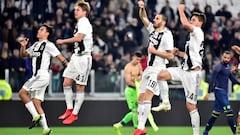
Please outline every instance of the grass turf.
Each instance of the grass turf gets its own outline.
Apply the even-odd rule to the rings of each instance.
[[[52,131],[53,131],[51,135],[116,135],[115,131],[113,127],[51,127]],[[148,133],[148,135],[192,135],[192,131],[191,127],[170,127],[162,126],[164,127],[159,127],[159,131],[158,132],[154,132],[151,127],[147,127]],[[42,131],[41,127],[34,128],[30,130],[26,127],[0,127],[0,135],[41,135]],[[208,133],[211,135],[232,135],[231,131],[229,127],[221,126],[214,126],[210,132]],[[122,131],[122,135],[131,135],[134,129],[131,127],[124,127],[120,130]],[[201,127],[201,134],[204,129],[204,127]]]

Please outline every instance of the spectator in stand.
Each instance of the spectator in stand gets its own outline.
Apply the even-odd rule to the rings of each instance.
[[[63,9],[59,8],[56,10],[55,17],[54,16],[55,20],[57,29],[58,28],[62,28],[63,27],[65,22],[66,22],[66,19],[63,14]]]
[[[40,23],[43,23],[45,20],[45,10],[47,6],[47,0],[33,0],[33,5],[32,10],[33,20],[35,20]]]
[[[162,8],[160,12],[162,14],[166,16],[168,20],[167,22],[167,26],[169,26],[171,21],[175,21],[175,16],[174,11],[170,4],[169,0],[166,0],[165,4]]]
[[[236,20],[234,23],[233,30],[234,34],[236,32],[240,32],[240,20]]]
[[[213,22],[211,26],[211,30],[210,28],[208,32],[207,30],[206,37],[206,46],[209,46],[210,49],[212,54],[213,54],[214,57],[217,56],[215,57],[219,57],[222,50],[221,51],[221,46],[220,41],[222,37],[220,30],[218,28],[218,24],[215,22]]]
[[[8,19],[5,23],[5,25],[2,30],[3,39],[3,43],[5,43],[10,52],[12,52],[14,48],[18,48],[18,45],[16,43],[16,39],[18,34],[17,30],[14,25],[13,22],[13,20],[12,19]]]
[[[223,17],[227,20],[231,19],[232,17],[232,13],[227,9],[227,7],[228,9],[227,4],[224,4],[221,9],[217,10],[216,15],[215,13],[216,16]]]
[[[193,3],[194,8],[192,9],[191,13],[198,12],[199,13],[203,13],[200,8],[200,6],[198,2],[194,2],[196,3]]]
[[[33,42],[32,35],[32,29],[30,24],[28,23],[30,22],[24,21],[23,22],[23,23],[20,28],[19,31],[20,34],[19,35],[23,37],[28,37],[31,42]]]
[[[16,92],[20,89],[24,82],[25,81],[21,78],[24,78],[25,72],[26,70],[25,66],[25,62],[23,58],[21,57],[20,56],[19,49],[17,48],[13,50],[13,55],[9,58],[10,68],[9,66],[10,70],[10,83],[12,87],[12,90]]]
[[[132,32],[127,32],[125,36],[124,41],[120,43],[123,48],[123,53],[125,54],[130,53],[130,54],[134,53],[135,50],[137,50],[137,46],[138,47],[136,42],[135,41],[133,36],[134,36]]]
[[[16,26],[17,30],[20,30],[23,25],[24,21],[25,22],[29,24],[30,24],[30,17],[31,16],[27,15],[27,10],[26,9],[22,9],[19,17],[16,18],[16,23],[17,21]]]
[[[4,12],[6,13],[8,18],[12,20],[16,19],[15,18],[15,15],[18,11],[19,10],[15,7],[14,3],[15,5],[14,0],[6,0],[6,5],[3,11]]]
[[[66,21],[64,25],[62,30],[63,32],[62,31],[63,37],[64,38],[68,38],[72,36],[73,30],[71,26],[71,21],[69,20],[70,21]]]
[[[119,52],[119,47],[118,40],[117,40],[115,32],[114,33],[113,29],[109,28],[108,30],[107,28],[105,39],[104,37],[104,42],[105,42],[108,48],[108,53],[111,53],[113,56],[113,60],[120,59],[121,56]]]
[[[147,0],[146,6],[148,6],[146,8],[149,15],[149,17],[154,17],[156,12],[156,8],[155,10],[157,4],[157,0]],[[135,4],[136,4],[136,0],[135,0]]]
[[[214,63],[213,57],[211,52],[206,52],[205,57],[203,59],[203,68],[205,72],[205,76],[204,80],[206,80],[206,82],[209,82],[210,78],[210,75],[212,72],[213,67]]]
[[[221,42],[223,51],[230,50],[231,46],[229,46],[229,44],[231,40],[234,35],[233,28],[233,21],[231,20],[227,20],[226,23],[226,25],[221,32],[222,37]]]
[[[0,79],[5,79],[5,70],[8,69],[9,69],[9,64],[10,66],[8,54],[7,50],[3,49],[1,52],[0,63],[1,63],[0,70]]]
[[[204,13],[205,13],[207,19],[206,23],[204,27],[204,31],[206,31],[210,29],[212,24],[213,21],[214,23],[215,19],[215,15],[213,14],[211,5],[206,5],[204,9]]]
[[[61,70],[64,68],[60,65],[62,65],[61,62],[60,62],[55,58],[53,58],[51,62],[52,62],[51,66],[52,72],[52,88],[53,92],[59,92],[60,90],[60,86],[61,80],[58,78],[60,78]]]

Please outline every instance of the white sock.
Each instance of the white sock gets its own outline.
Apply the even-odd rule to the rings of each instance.
[[[67,109],[73,109],[73,96],[72,87],[70,86],[66,87],[64,87],[65,102],[66,102]]]
[[[40,123],[43,128],[43,129],[47,129],[48,128],[47,121],[45,115],[46,114],[41,114],[40,113],[41,117]]]
[[[200,125],[200,116],[197,109],[196,109],[192,111],[191,110],[190,114],[193,131],[193,134],[195,135],[199,135],[199,133],[200,129],[199,131]]]
[[[74,109],[72,113],[76,115],[77,115],[81,107],[84,100],[84,92],[76,92],[76,97],[75,102]]]
[[[144,106],[143,102],[138,102],[138,111],[137,109],[138,115],[138,127],[139,129],[141,127],[142,129],[142,125],[144,125],[142,121],[143,113]]]
[[[146,122],[149,114],[151,110],[151,101],[146,101],[142,102],[140,105],[139,103],[140,107],[140,109],[138,105],[139,110],[139,112],[138,116],[139,114],[138,121],[139,119],[138,128],[139,129],[143,130],[145,127]]]
[[[160,93],[160,97],[161,97],[163,103],[169,103],[169,90],[168,85],[166,81],[165,81],[163,82],[162,83],[162,88]]]
[[[38,115],[39,115],[32,101],[31,101],[27,103],[26,102],[25,106],[32,116],[33,118]]]

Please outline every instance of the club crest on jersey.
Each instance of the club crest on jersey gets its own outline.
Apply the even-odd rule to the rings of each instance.
[[[78,48],[79,44],[80,43],[76,42],[75,41],[74,46],[75,49]]]

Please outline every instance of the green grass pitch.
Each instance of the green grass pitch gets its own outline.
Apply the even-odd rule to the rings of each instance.
[[[51,127],[52,131],[53,131],[51,135],[116,135],[115,131],[113,127]],[[151,127],[147,127],[148,133],[147,135],[192,135],[192,131],[191,127],[172,127],[162,126],[164,127],[159,127],[159,131],[158,132],[154,132]],[[30,130],[26,127],[0,127],[0,135],[41,135],[42,131],[41,127],[34,128]],[[214,126],[210,132],[209,134],[212,135],[232,135],[230,128],[226,126]],[[121,129],[123,135],[131,135],[134,129],[132,127],[128,126]],[[201,127],[201,134],[204,129],[204,127]]]

